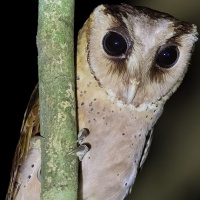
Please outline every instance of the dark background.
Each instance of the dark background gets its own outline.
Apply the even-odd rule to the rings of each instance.
[[[166,105],[164,113],[158,122],[154,130],[154,137],[151,150],[142,171],[138,176],[131,195],[126,200],[199,200],[200,198],[200,77],[200,43],[198,42],[196,46],[195,52],[192,58],[190,68],[182,84],[178,90],[171,98]],[[2,107],[1,126],[1,152],[3,156],[1,161],[2,175],[0,195],[0,199],[5,199],[5,195],[7,190],[13,156],[18,139],[24,112],[31,93],[38,80],[37,71],[37,49],[36,45],[37,17],[38,2],[35,0],[8,2],[11,4],[1,8],[5,9],[4,17],[2,19],[2,32],[5,36],[1,37],[2,41],[3,52],[1,68],[1,103]],[[103,3],[116,4],[121,2],[136,5],[146,6],[161,11],[166,12],[182,20],[191,22],[200,27],[200,0],[170,0],[166,1],[152,0],[135,0],[129,1],[107,0],[102,1],[98,0],[94,1],[84,0],[86,1],[76,1],[75,22],[75,34],[82,25],[94,8],[98,5]]]

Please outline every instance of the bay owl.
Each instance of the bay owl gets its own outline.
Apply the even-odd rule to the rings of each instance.
[[[153,127],[163,111],[163,107],[168,98],[172,95],[180,84],[185,74],[194,44],[197,40],[196,26],[179,20],[167,14],[144,7],[132,7],[125,4],[119,5],[101,5],[96,8],[79,32],[77,48],[77,64],[76,68],[77,78],[77,102],[78,124],[79,130],[87,128],[90,133],[83,142],[90,145],[90,149],[80,163],[81,171],[79,190],[79,199],[88,200],[123,200],[130,190],[138,172],[142,166],[148,153],[152,137]],[[7,199],[40,199],[40,182],[37,177],[40,170],[40,149],[36,135],[39,131],[39,119],[38,110],[39,106],[37,86],[33,93],[24,117],[20,138],[16,151],[14,159]]]

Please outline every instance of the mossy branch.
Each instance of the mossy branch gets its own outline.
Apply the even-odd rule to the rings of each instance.
[[[38,54],[39,76],[40,115],[41,134],[44,138],[42,141],[42,185],[41,200],[64,200],[68,199],[73,200],[77,200],[78,174],[78,161],[76,156],[67,156],[67,153],[76,147],[77,136],[76,123],[76,104],[75,99],[74,56],[74,4],[73,0],[52,0],[48,1],[44,0],[39,0],[39,13],[37,38]]]

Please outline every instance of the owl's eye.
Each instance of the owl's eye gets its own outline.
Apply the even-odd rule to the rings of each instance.
[[[104,37],[102,43],[104,51],[110,56],[114,56],[117,57],[122,56],[126,53],[127,49],[127,43],[125,39],[121,34],[115,32],[109,31]]]
[[[169,46],[161,50],[158,54],[156,60],[156,64],[162,68],[170,68],[174,66],[178,60],[179,56],[179,51],[178,47],[173,45],[174,46]]]

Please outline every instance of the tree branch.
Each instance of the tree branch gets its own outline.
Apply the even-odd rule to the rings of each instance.
[[[73,200],[77,199],[78,175],[78,161],[76,156],[67,156],[67,152],[69,152],[76,147],[77,136],[76,127],[76,113],[74,67],[74,16],[74,4],[73,0],[39,0],[39,8],[38,31],[37,38],[38,54],[39,76],[40,115],[41,135],[45,138],[42,141],[42,186],[41,199],[46,200],[64,200],[68,199]]]

